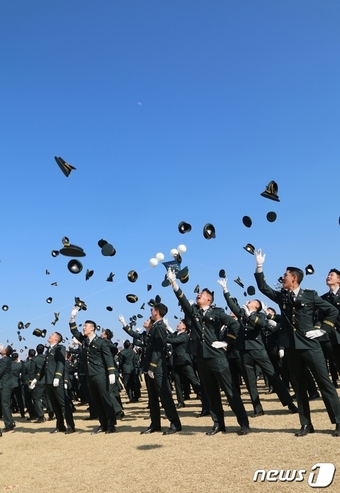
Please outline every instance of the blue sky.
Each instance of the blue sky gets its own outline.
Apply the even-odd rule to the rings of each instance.
[[[188,247],[182,263],[190,268],[190,280],[182,287],[190,300],[197,284],[215,289],[217,305],[225,306],[217,282],[219,269],[226,269],[231,293],[243,301],[243,290],[232,281],[239,275],[246,286],[253,284],[254,258],[242,249],[248,242],[268,253],[264,270],[268,281],[273,285],[289,264],[303,267],[312,262],[316,274],[307,277],[302,286],[325,292],[325,277],[330,267],[340,268],[338,253],[339,217],[337,185],[339,178],[340,3],[336,1],[170,1],[34,1],[28,2],[4,1],[0,7],[2,77],[1,146],[2,157],[1,206],[2,240],[0,248],[1,304],[9,305],[8,312],[0,311],[0,341],[10,340],[19,350],[16,333],[18,320],[32,325],[24,334],[28,348],[41,341],[30,334],[35,327],[52,331],[53,312],[61,312],[56,329],[68,337],[68,319],[74,296],[84,298],[88,305],[87,317],[114,331],[116,340],[125,339],[117,315],[148,314],[138,308],[158,293],[169,307],[169,323],[175,327],[174,315],[180,315],[172,290],[161,287],[165,272],[163,265],[151,268],[148,260],[160,251],[170,260],[170,250],[183,243]],[[75,276],[67,270],[68,257],[51,258],[51,250],[61,248],[63,235],[86,250],[83,272]],[[280,203],[260,196],[271,180],[278,182]],[[52,159],[56,154],[77,168],[67,179]],[[118,253],[113,257],[103,257],[97,243],[102,237],[114,245]],[[201,231],[207,222],[216,227],[216,239],[205,240]],[[181,220],[193,225],[190,233],[182,236],[176,228]],[[131,268],[139,273],[138,281],[133,284],[126,279]],[[265,220],[268,211],[276,211],[278,218],[273,224]],[[133,292],[140,300],[133,306],[124,297]],[[242,222],[244,214],[252,217],[252,228],[246,228]],[[91,279],[85,282],[86,268],[96,271]],[[105,282],[110,271],[115,273],[114,283]],[[109,304],[115,308],[110,314],[105,308]],[[51,306],[44,300],[54,297]]]

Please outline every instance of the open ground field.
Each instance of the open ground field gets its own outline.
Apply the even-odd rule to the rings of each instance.
[[[330,462],[339,467],[335,474],[333,483],[322,491],[340,492],[340,439],[330,436],[334,426],[330,424],[321,398],[311,402],[313,421],[316,433],[303,438],[294,438],[294,432],[300,427],[297,415],[293,415],[281,406],[275,395],[265,395],[264,383],[260,380],[259,389],[266,415],[251,420],[252,434],[240,438],[236,433],[238,426],[236,420],[224,401],[227,432],[210,437],[204,435],[213,426],[210,417],[196,419],[195,415],[200,411],[199,401],[191,399],[180,412],[184,431],[170,436],[163,436],[159,433],[139,435],[149,424],[146,393],[139,403],[125,405],[126,418],[118,423],[116,434],[94,436],[89,433],[97,426],[97,422],[83,420],[88,414],[85,406],[78,406],[75,415],[77,433],[70,435],[49,433],[54,427],[54,421],[35,425],[15,416],[17,429],[0,437],[0,491],[14,490],[19,493],[78,492],[171,493],[179,491],[183,493],[218,492],[294,492],[321,491],[307,484],[312,465],[322,462]],[[254,472],[259,469],[294,470],[305,470],[304,480],[287,482],[253,481]],[[242,393],[248,412],[252,411],[247,392],[243,386]],[[163,420],[163,430],[168,429],[168,420]]]

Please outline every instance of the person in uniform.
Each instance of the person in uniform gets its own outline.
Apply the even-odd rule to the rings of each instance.
[[[12,395],[12,401],[15,408],[15,405],[18,411],[23,419],[25,414],[23,398],[22,377],[23,363],[19,359],[19,355],[17,352],[13,352],[12,357],[12,378],[13,382]]]
[[[241,364],[244,370],[244,376],[246,385],[251,398],[254,410],[252,417],[262,416],[264,413],[260,400],[258,392],[255,371],[255,365],[259,366],[264,376],[268,378],[269,382],[278,396],[283,406],[288,406],[289,410],[294,413],[298,412],[287,389],[275,371],[263,343],[262,336],[262,330],[266,324],[265,316],[262,312],[262,305],[260,301],[255,299],[249,301],[241,307],[230,294],[227,287],[227,278],[216,281],[221,285],[225,299],[230,309],[238,319],[239,323],[239,328],[238,339],[240,342],[240,348]]]
[[[47,421],[44,415],[43,404],[43,399],[45,392],[46,387],[43,379],[38,380],[32,392],[33,401],[35,410],[35,413],[37,418],[35,422],[40,423]],[[36,348],[36,354],[32,359],[35,369],[34,374],[41,374],[42,369],[45,361],[45,354],[44,356],[45,346],[42,344],[38,344]]]
[[[235,340],[239,325],[238,321],[227,315],[223,309],[211,306],[213,302],[213,294],[207,287],[197,294],[196,303],[191,305],[177,284],[175,272],[169,268],[167,272],[167,277],[184,312],[191,322],[191,335],[197,360],[198,369],[201,381],[207,394],[210,406],[210,411],[214,424],[212,429],[205,434],[211,436],[221,431],[225,431],[224,413],[222,405],[220,387],[225,393],[229,403],[241,427],[237,434],[244,435],[250,433],[249,421],[241,398],[233,382],[225,352],[227,343],[221,340],[221,328],[226,325],[229,330],[229,336]]]
[[[96,335],[95,331],[97,326],[95,322],[91,320],[86,320],[83,326],[83,335],[78,329],[75,320],[80,308],[78,306],[74,306],[71,312],[70,324],[69,324],[72,336],[80,342],[85,353],[85,368],[88,387],[101,425],[91,433],[94,434],[103,433],[110,434],[116,431],[116,418],[112,402],[109,391],[109,385],[115,384],[115,367],[110,349],[106,339]]]
[[[33,398],[33,392],[30,386],[33,380],[35,379],[36,373],[35,367],[33,359],[36,353],[36,349],[28,349],[28,356],[26,360],[23,364],[22,374],[22,378],[24,387],[24,398],[27,411],[29,416],[25,420],[30,421],[37,418]]]
[[[6,432],[14,430],[15,426],[11,411],[11,397],[13,385],[12,382],[12,375],[11,371],[12,367],[12,359],[11,357],[13,350],[11,346],[4,346],[0,343],[0,353],[2,357],[0,360],[0,393],[1,405],[2,417],[4,421],[5,427],[2,431]]]
[[[305,366],[309,367],[317,383],[327,410],[330,420],[336,426],[332,436],[340,437],[340,405],[339,398],[335,389],[329,378],[328,372],[325,360],[318,338],[326,332],[333,332],[338,314],[337,310],[327,301],[318,296],[315,290],[303,289],[300,286],[304,276],[303,271],[296,267],[287,267],[282,283],[281,291],[276,291],[267,284],[263,271],[263,264],[266,258],[261,249],[255,253],[256,263],[255,277],[259,290],[266,296],[279,305],[281,312],[281,325],[280,344],[284,347],[287,354],[288,364],[290,374],[297,401],[301,428],[294,436],[301,437],[305,436],[309,433],[314,433],[314,428],[311,421],[310,409],[307,392],[305,376]],[[315,328],[315,314],[317,310],[322,310],[324,315],[320,328]]]
[[[135,384],[135,354],[132,348],[129,340],[125,340],[123,344],[123,349],[118,353],[119,367],[120,371],[122,375],[122,381],[128,397],[130,403],[137,402]]]
[[[193,368],[190,355],[187,351],[189,340],[188,330],[186,325],[185,320],[180,320],[174,333],[167,332],[167,340],[171,343],[173,348],[174,373],[174,380],[177,399],[178,401],[177,408],[185,407],[181,382],[181,377],[186,378],[188,382],[192,387],[195,393],[201,398],[201,386],[200,382],[196,376]],[[204,408],[210,406],[207,402]]]
[[[321,298],[327,301],[333,305],[337,309],[338,313],[337,319],[335,324],[334,329],[329,335],[331,345],[333,354],[333,359],[335,363],[338,373],[340,374],[340,288],[340,272],[337,268],[332,268],[329,272],[326,279],[326,283],[329,289],[329,291],[323,294]],[[324,315],[321,309],[319,312],[319,319],[322,320]],[[336,383],[333,378],[333,383]]]
[[[103,329],[101,335],[102,338],[106,339],[110,349],[113,358],[113,362],[115,367],[114,376],[115,374],[115,382],[109,385],[109,392],[111,397],[112,403],[116,417],[116,419],[122,419],[125,415],[120,395],[119,372],[118,367],[116,362],[116,358],[118,353],[118,349],[116,345],[112,342],[113,334],[110,329]]]
[[[146,343],[146,350],[144,362],[145,381],[148,393],[151,422],[150,426],[140,434],[149,434],[157,431],[161,431],[161,421],[159,399],[160,399],[168,420],[170,421],[170,426],[168,430],[163,432],[163,435],[169,435],[181,431],[182,427],[171,393],[167,375],[166,349],[167,339],[166,327],[163,318],[168,311],[166,306],[161,303],[156,303],[152,306],[151,313],[151,318],[145,321],[143,325],[147,332]],[[123,326],[126,327],[126,323],[124,317],[120,314],[119,319]]]
[[[75,432],[75,425],[69,400],[65,396],[64,378],[65,370],[65,346],[61,345],[62,335],[58,332],[54,332],[49,336],[48,341],[50,348],[46,351],[44,363],[40,371],[37,371],[35,379],[31,383],[30,387],[33,391],[38,381],[44,379],[46,393],[50,401],[56,417],[56,428],[51,433],[65,432],[65,434],[70,434]],[[67,426],[65,428],[65,420]]]

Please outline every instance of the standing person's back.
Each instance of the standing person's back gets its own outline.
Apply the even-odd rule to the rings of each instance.
[[[135,357],[135,354],[131,346],[130,341],[126,340],[124,343],[124,348],[118,354],[119,362],[119,366],[122,376],[122,381],[129,399],[129,402],[136,402],[135,381],[134,376],[135,378],[135,365],[134,361]]]
[[[12,376],[12,387],[13,385],[12,394],[12,399],[20,414],[23,419],[25,413],[24,408],[22,388],[22,377],[23,363],[19,360],[19,356],[16,352],[12,354],[12,368],[11,372]]]
[[[2,357],[0,361],[0,391],[2,414],[3,419],[6,427],[2,430],[5,432],[13,430],[15,426],[12,415],[11,410],[11,397],[13,385],[12,378],[12,360],[11,356],[13,352],[13,350],[11,346],[4,347],[1,343],[0,346],[0,353]]]

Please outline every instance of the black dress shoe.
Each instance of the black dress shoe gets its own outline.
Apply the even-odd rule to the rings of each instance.
[[[236,433],[240,436],[243,436],[249,434],[251,431],[249,427],[249,426],[244,425],[246,426],[241,426],[240,430]]]
[[[217,425],[215,424],[211,430],[207,432],[206,433],[207,436],[212,436],[218,433],[219,432],[226,432],[224,424],[223,426]]]
[[[84,420],[91,420],[98,419],[98,416],[91,415],[86,417],[85,416]]]
[[[315,392],[317,393],[311,393],[313,394],[309,395],[308,400],[311,401],[316,399],[320,397],[320,396],[319,392]]]
[[[55,434],[61,432],[66,432],[66,428],[64,429],[59,430],[57,427],[56,429],[50,432],[50,434]]]
[[[260,410],[257,414],[256,412],[249,417],[254,418],[262,416],[265,414],[263,410],[261,412]]]
[[[38,418],[33,422],[36,423],[42,423],[46,421],[46,418],[44,417],[40,417],[42,418]]]
[[[170,435],[178,432],[182,430],[182,428],[180,424],[176,426],[177,425],[171,424],[169,429],[167,431],[163,432],[163,435]]]
[[[337,437],[339,437],[340,435],[340,424],[338,423],[337,423],[334,431],[332,435],[332,436]]]
[[[14,430],[14,426],[12,425],[8,426],[7,426],[1,431],[6,432],[12,431]]]
[[[267,395],[274,393],[273,392],[273,387],[269,386],[271,387],[269,387],[267,392],[264,393]]]
[[[75,428],[68,428],[65,432],[65,434],[70,434],[75,433],[76,429],[75,431]]]
[[[306,436],[306,435],[310,433],[314,433],[315,432],[314,428],[312,424],[307,424],[309,425],[302,425],[300,430],[296,433],[295,432],[295,436],[300,437]]]
[[[116,430],[115,426],[110,426],[112,427],[108,427],[108,428],[105,432],[105,434],[110,434],[116,432]]]
[[[108,431],[101,426],[99,426],[99,427],[91,432],[91,435],[98,434],[102,432],[104,432]]]
[[[122,411],[118,412],[116,414],[116,419],[123,419],[125,415],[126,414]]]
[[[185,406],[185,404],[183,403],[178,403],[176,406],[177,409],[184,408]]]
[[[150,427],[140,433],[141,434],[149,434],[155,432],[160,432],[161,430],[160,426],[159,428]]]
[[[200,414],[196,415],[196,418],[198,418],[206,416],[210,416],[210,412],[206,410],[202,410]]]

